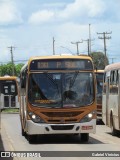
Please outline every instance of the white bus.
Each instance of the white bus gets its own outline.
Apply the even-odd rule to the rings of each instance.
[[[0,77],[0,109],[7,108],[19,108],[19,99],[18,88],[17,77],[13,76],[3,76],[5,77]]]
[[[102,117],[103,121],[107,126],[111,127],[111,129],[112,135],[116,135],[120,129],[120,63],[116,63],[106,66],[104,73],[103,91],[102,100]]]

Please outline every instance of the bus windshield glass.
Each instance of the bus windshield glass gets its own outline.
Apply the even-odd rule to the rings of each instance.
[[[83,106],[90,105],[93,101],[94,96],[93,83],[93,76],[92,72],[83,72],[75,71],[77,72],[59,73],[50,73],[46,72],[42,73],[31,73],[29,78],[28,95],[28,99],[31,104],[37,107],[59,108],[81,107]]]

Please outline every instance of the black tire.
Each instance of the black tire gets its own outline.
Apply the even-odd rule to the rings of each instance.
[[[116,136],[117,135],[117,131],[114,126],[113,116],[111,114],[111,130],[112,136]]]
[[[26,136],[26,133],[22,127],[22,132],[21,130],[22,136]]]
[[[35,135],[28,135],[28,140],[30,144],[33,144],[35,141]]]
[[[81,133],[81,141],[84,142],[88,142],[89,140],[89,133]]]

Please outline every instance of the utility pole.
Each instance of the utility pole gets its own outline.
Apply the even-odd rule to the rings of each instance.
[[[87,55],[91,54],[91,24],[89,24],[89,54]]]
[[[102,37],[98,37],[99,39],[103,39],[104,41],[104,50],[105,58],[104,63],[106,67],[106,57],[107,59],[106,53],[107,49],[106,48],[106,39],[108,39],[108,40],[112,38],[109,36],[107,36],[105,35],[112,34],[112,32],[104,32],[102,33],[96,33],[98,34],[102,34],[104,36]]]
[[[88,40],[83,40],[83,42],[86,41],[87,42],[88,54],[89,56],[90,54],[90,39],[86,39]]]
[[[15,50],[15,47],[11,46],[7,48],[10,48],[11,57],[12,69],[12,75],[14,76],[15,73],[14,66],[13,53],[13,47]]]
[[[53,55],[55,55],[55,40],[53,36]]]
[[[83,43],[83,41],[79,42],[81,41],[76,41],[78,42],[71,42],[71,44],[75,44],[77,47],[77,55],[79,55],[79,48],[78,47],[79,43]]]

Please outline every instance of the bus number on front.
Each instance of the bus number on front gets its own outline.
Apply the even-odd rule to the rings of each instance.
[[[48,62],[38,62],[38,66],[39,70],[41,68],[48,68]]]

